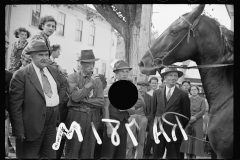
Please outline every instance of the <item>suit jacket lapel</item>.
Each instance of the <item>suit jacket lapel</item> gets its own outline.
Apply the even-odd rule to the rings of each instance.
[[[59,91],[60,84],[59,83],[57,80],[57,74],[56,69],[51,67],[47,66],[47,68],[55,81],[56,82],[58,91]]]
[[[33,66],[33,64],[31,64],[27,66],[28,68],[28,76],[34,87],[35,86],[36,88],[44,98],[45,101],[45,98],[42,87],[39,80],[35,70]]]
[[[160,89],[162,90],[160,97],[160,106],[164,106],[164,108],[166,108],[166,104],[165,100],[164,95],[166,91],[166,87],[162,88],[164,89]]]
[[[165,107],[165,111],[170,108],[173,103],[179,98],[180,94],[181,93],[177,87],[175,87],[173,94],[171,96],[166,108]]]

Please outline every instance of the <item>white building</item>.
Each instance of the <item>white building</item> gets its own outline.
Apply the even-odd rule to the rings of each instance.
[[[12,47],[11,45],[17,40],[13,34],[14,30],[20,27],[24,27],[31,32],[32,36],[36,34],[41,31],[37,28],[39,21],[40,17],[44,16],[49,15],[53,16],[58,22],[57,29],[53,34],[53,35],[49,37],[51,45],[56,44],[60,44],[62,49],[61,54],[56,61],[63,69],[66,69],[69,74],[73,73],[73,69],[77,69],[77,60],[82,50],[87,49],[92,49],[96,57],[101,59],[95,63],[95,72],[99,74],[104,74],[109,80],[113,75],[113,73],[109,66],[115,57],[116,53],[117,41],[117,35],[113,30],[110,24],[102,17],[98,14],[97,18],[92,18],[88,11],[97,12],[87,6],[83,5],[74,6],[72,9],[67,8],[65,4],[58,7],[55,7],[51,5],[7,5],[5,8],[5,24],[6,34],[8,35],[10,43],[7,60],[6,67],[7,69],[9,65],[9,57]],[[86,7],[89,8],[86,12]]]

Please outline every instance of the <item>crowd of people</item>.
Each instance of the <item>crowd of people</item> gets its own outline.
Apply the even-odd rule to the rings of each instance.
[[[136,104],[131,108],[127,110],[121,110],[116,108],[110,103],[108,95],[109,90],[112,84],[108,84],[104,75],[99,75],[93,74],[95,63],[100,58],[96,58],[92,50],[81,50],[81,56],[77,61],[81,67],[73,73],[68,75],[54,60],[60,55],[61,48],[60,45],[50,45],[49,37],[56,31],[57,21],[51,16],[46,16],[41,18],[38,29],[42,31],[33,36],[29,42],[26,40],[31,37],[31,33],[26,29],[21,27],[15,30],[13,35],[20,40],[12,44],[9,70],[5,70],[6,81],[5,86],[5,154],[8,155],[10,142],[8,138],[10,125],[11,123],[12,130],[12,134],[16,139],[16,158],[59,158],[64,157],[68,159],[97,158],[117,159],[120,158],[135,159],[148,158],[180,158],[184,159],[184,154],[189,159],[196,158],[196,156],[204,156],[204,143],[207,137],[208,112],[209,108],[206,99],[199,95],[200,91],[198,85],[193,85],[188,81],[183,81],[182,84],[177,83],[178,80],[184,73],[174,68],[165,68],[165,72],[161,73],[162,83],[158,85],[159,81],[157,77],[152,77],[147,81],[138,81],[136,85],[138,92],[138,98]],[[77,122],[81,126],[81,130],[83,141],[79,143],[79,138],[76,132],[73,133],[73,137],[70,139],[63,135],[58,151],[54,150],[52,146],[56,140],[57,129],[60,123],[64,123],[68,130],[73,122]],[[162,122],[162,115],[167,112],[174,112],[183,115],[189,119],[179,118],[181,124],[188,136],[188,140],[183,140],[183,136],[178,125],[176,128],[176,142],[172,137],[172,126]],[[114,65],[113,71],[115,74],[114,83],[120,80],[129,80],[129,74],[132,69],[125,60],[119,60]],[[120,122],[117,132],[120,138],[120,145],[114,145],[111,140],[111,136],[113,132],[113,128],[116,124],[108,122],[102,122],[102,118],[116,120]],[[131,122],[134,118],[138,126],[131,126],[131,130],[138,143],[135,147],[124,124]],[[153,125],[159,123],[157,130],[164,134],[157,135],[161,143],[156,143],[153,131]],[[178,119],[173,115],[167,115],[166,120],[174,124],[178,124]],[[92,127],[94,125],[101,140],[102,144],[97,143]],[[5,34],[5,53],[6,55],[9,44],[8,38]],[[170,138],[170,142],[166,139],[166,135]]]

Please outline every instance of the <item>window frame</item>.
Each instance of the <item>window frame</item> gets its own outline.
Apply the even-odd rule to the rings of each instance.
[[[95,45],[94,41],[95,43],[96,28],[95,26],[91,25],[90,24],[89,37],[88,44],[93,46]],[[92,39],[92,43],[90,43],[90,39]],[[93,35],[91,35],[92,33],[92,31],[94,31]],[[94,30],[92,30],[93,27]]]
[[[76,23],[75,38],[76,41],[82,42],[83,28],[83,21],[79,19],[77,19]],[[80,32],[80,38],[78,34],[78,33]],[[81,28],[80,26],[81,23]]]
[[[30,26],[33,27],[38,28],[40,22],[41,14],[41,8],[42,10],[41,4],[37,5],[39,4],[35,5],[32,5],[31,9],[31,13],[29,14],[31,15],[30,18]],[[36,27],[33,23],[33,11],[36,11],[34,9],[38,10],[37,9],[38,5],[40,9],[39,17],[38,18],[38,23]]]
[[[63,38],[65,34],[65,30],[66,18],[66,14],[60,11],[58,13],[57,27],[57,31],[56,34],[60,36],[63,36]],[[62,31],[63,32],[60,32],[60,27],[61,29],[60,25],[63,26],[62,29],[63,27]],[[62,22],[62,14],[64,18],[63,19],[63,25]],[[59,21],[61,18],[61,22]],[[59,33],[63,33],[61,34]]]

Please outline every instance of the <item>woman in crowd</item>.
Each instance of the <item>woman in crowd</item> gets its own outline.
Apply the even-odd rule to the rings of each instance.
[[[188,92],[190,92],[189,88],[190,90],[191,85],[190,81],[185,80],[185,81],[182,82],[182,87],[181,85],[182,90],[183,90],[189,93],[189,97],[192,95]]]
[[[56,67],[60,72],[61,73],[65,76],[67,75],[66,71],[63,69],[62,68],[62,67],[55,62],[55,59],[59,57],[60,56],[61,46],[57,44],[53,45],[52,44],[51,49],[52,49],[50,58],[49,62],[51,66],[52,65]]]
[[[203,98],[198,95],[199,91],[199,89],[197,85],[193,85],[190,87],[190,91],[191,97],[190,96],[191,108],[191,117],[189,123],[186,128],[186,133],[190,134],[188,131],[191,126],[193,129],[193,133],[189,136],[187,141],[183,141],[181,145],[180,152],[186,153],[188,159],[196,159],[196,156],[200,156],[203,157],[204,155],[204,150],[203,141],[199,140],[198,139],[203,139],[203,116],[205,112],[206,107],[206,103],[204,98]],[[191,137],[196,137],[197,139]]]
[[[17,70],[22,66],[21,59],[21,55],[23,50],[26,46],[28,43],[27,39],[31,36],[30,32],[24,28],[23,27],[17,28],[19,29],[14,30],[14,35],[17,39],[18,37],[18,42],[17,40],[14,44],[13,42],[10,58],[10,64],[9,71],[13,73]]]
[[[49,37],[53,34],[56,29],[57,22],[54,18],[53,16],[45,16],[41,18],[40,21],[38,28],[38,29],[42,31],[40,32],[34,36],[33,36],[31,40],[36,39],[42,39],[46,44],[49,49],[50,49],[50,44]],[[31,61],[30,56],[25,54],[25,52],[22,52],[22,63],[23,67],[31,63]],[[51,54],[52,53],[49,53],[49,57]]]

